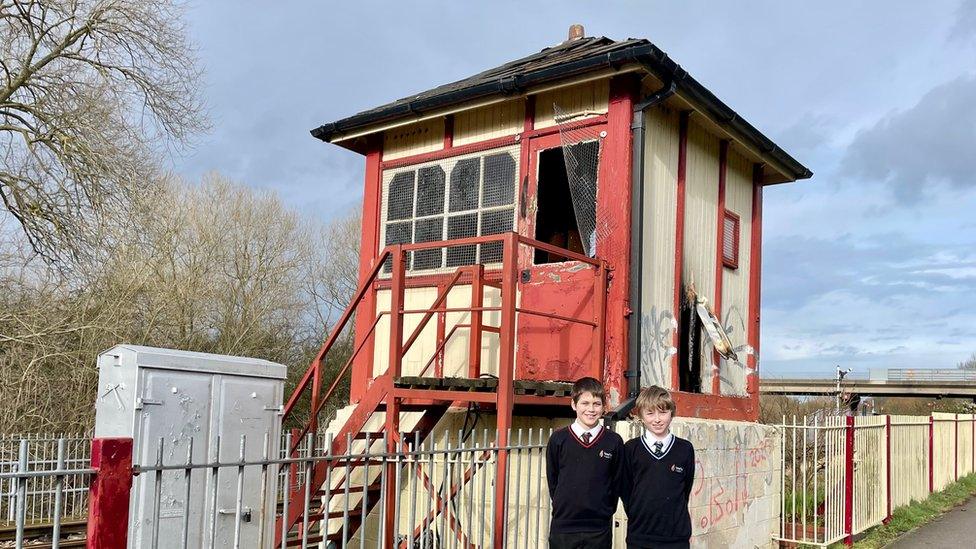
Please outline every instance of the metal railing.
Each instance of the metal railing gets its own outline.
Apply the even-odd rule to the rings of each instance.
[[[63,520],[81,520],[87,516],[87,477],[83,475],[68,475],[60,479],[56,476],[34,476],[21,486],[11,478],[0,479],[0,527],[15,523],[22,501],[23,522],[28,525],[50,523],[58,510]],[[0,434],[0,473],[13,473],[19,471],[51,471],[71,469],[87,469],[90,465],[91,438],[84,435],[59,435],[48,433],[27,433],[23,434]]]
[[[12,531],[14,544],[18,549],[24,546],[26,536],[29,531],[51,539],[51,547],[57,549],[62,542],[62,526],[87,516],[88,480],[96,471],[87,465],[86,459],[76,457],[69,459],[68,449],[80,444],[77,439],[58,439],[54,441],[54,459],[48,459],[52,440],[42,439],[20,439],[17,444],[17,458],[13,465],[0,470],[0,485],[10,488],[3,499],[8,507],[9,522],[3,527],[4,533]],[[37,525],[46,526],[39,529]]]
[[[152,463],[132,464],[133,489],[123,497],[134,499],[139,518],[129,516],[129,546],[148,547],[255,547],[274,548],[274,528],[283,526],[275,517],[297,505],[301,512],[298,531],[282,537],[281,548],[334,543],[334,548],[388,547],[388,540],[407,547],[491,547],[500,538],[506,547],[525,548],[543,546],[548,535],[550,504],[544,474],[545,446],[552,430],[533,429],[509,432],[509,445],[499,446],[497,431],[441,431],[422,443],[405,442],[401,451],[388,452],[388,437],[346,440],[348,452],[333,455],[331,436],[310,437],[294,445],[287,434],[275,452],[269,440],[213,440],[219,460],[195,460],[192,445],[162,439],[153,444]],[[67,465],[63,458],[50,468],[28,460],[30,442],[26,440],[18,444],[18,468],[0,473],[0,482],[13,486],[11,504],[14,509],[14,548],[49,541],[54,548],[68,544],[60,527],[73,518],[62,512],[69,479],[83,478],[87,487],[99,473],[97,469]],[[39,531],[28,523],[29,486],[39,481],[52,484],[55,502],[49,530]],[[508,455],[507,502],[493,499],[499,455]],[[326,482],[318,493],[312,488],[310,473],[318,463],[328,464]],[[497,530],[492,516],[501,508],[506,517],[502,531]],[[398,440],[411,442],[413,434],[400,432]],[[387,492],[397,495],[391,507],[385,499]],[[246,487],[260,484],[260,493],[249,493]],[[64,457],[67,441],[58,441]],[[385,519],[389,508],[394,514],[391,522]]]
[[[781,479],[783,487],[779,541],[824,546],[843,540],[850,541],[853,536],[889,520],[893,509],[926,498],[963,476],[976,472],[976,416],[967,414],[934,414],[930,416],[880,416],[791,418],[788,423],[786,416],[780,425],[783,456]]]

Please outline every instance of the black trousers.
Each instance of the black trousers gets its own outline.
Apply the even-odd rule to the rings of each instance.
[[[549,538],[549,545],[550,549],[611,549],[612,535],[611,528],[602,531],[596,532],[570,533],[550,533]]]

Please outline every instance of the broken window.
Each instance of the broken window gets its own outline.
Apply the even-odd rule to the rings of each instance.
[[[381,247],[392,244],[434,242],[504,233],[515,229],[516,184],[518,169],[516,148],[445,159],[424,165],[401,168],[384,173]],[[429,271],[478,263],[493,263],[501,260],[500,242],[480,245],[464,245],[418,251],[407,257],[407,271]],[[391,272],[388,260],[383,272]]]
[[[543,242],[581,254],[594,256],[596,240],[595,224],[596,216],[596,182],[599,154],[599,142],[593,141],[565,147],[543,150],[539,154],[537,204],[535,238]],[[564,257],[536,249],[535,264],[565,261]],[[566,159],[567,152],[571,158]]]

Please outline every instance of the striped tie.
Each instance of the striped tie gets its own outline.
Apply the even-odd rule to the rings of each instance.
[[[582,437],[584,444],[589,445],[592,435],[590,432],[583,432]]]
[[[654,448],[653,452],[655,456],[659,457],[663,455],[663,450],[662,452],[663,444],[661,441],[658,441],[653,444]]]

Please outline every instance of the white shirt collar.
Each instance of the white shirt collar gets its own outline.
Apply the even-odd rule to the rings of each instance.
[[[665,436],[660,438],[655,435],[649,430],[645,428],[644,431],[644,438],[649,448],[653,448],[655,442],[662,442],[662,447],[666,449],[670,447],[673,437],[673,433],[669,431]]]
[[[591,429],[587,429],[577,421],[575,421],[571,424],[571,428],[573,432],[578,438],[582,439],[582,435],[588,431],[591,435],[591,440],[594,440],[601,430],[602,430],[603,426],[599,423]]]

